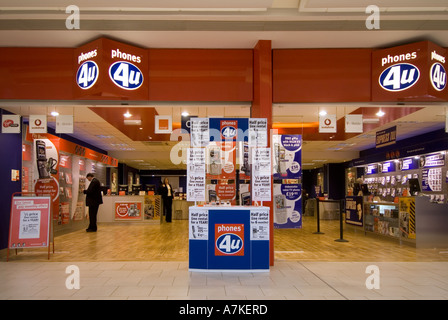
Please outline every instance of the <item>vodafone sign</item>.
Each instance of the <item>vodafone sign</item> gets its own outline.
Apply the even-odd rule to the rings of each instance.
[[[319,133],[336,133],[337,131],[337,126],[336,115],[326,115],[324,116],[319,116]]]

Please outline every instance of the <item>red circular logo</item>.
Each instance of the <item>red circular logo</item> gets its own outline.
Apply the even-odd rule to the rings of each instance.
[[[329,125],[331,124],[331,120],[327,118],[327,119],[324,120],[324,124],[328,126]]]
[[[9,119],[5,120],[3,123],[3,127],[4,127],[6,128],[11,126],[14,122],[13,120]]]
[[[36,119],[34,122],[34,123],[36,126],[40,126],[42,123],[43,122],[39,119]]]

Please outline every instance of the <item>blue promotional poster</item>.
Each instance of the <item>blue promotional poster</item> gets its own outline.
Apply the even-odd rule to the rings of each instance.
[[[347,196],[346,199],[346,211],[345,222],[349,224],[360,226],[363,226],[363,198],[360,196]]]
[[[274,184],[274,204],[273,208],[274,214],[274,228],[302,228],[302,188],[300,184]]]
[[[299,179],[302,173],[301,168],[302,135],[274,135],[273,138],[273,172],[274,180],[283,179]]]
[[[274,213],[274,228],[302,228],[302,187],[301,183],[302,167],[301,169],[302,159],[301,155],[302,147],[302,135],[275,135],[273,138],[273,176],[277,183],[274,183],[274,195],[273,199],[274,203],[273,209]]]

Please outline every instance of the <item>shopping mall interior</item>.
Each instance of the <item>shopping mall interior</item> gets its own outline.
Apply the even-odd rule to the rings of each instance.
[[[2,120],[0,173],[0,284],[0,300],[84,300],[89,299],[218,300],[448,300],[448,89],[446,83],[448,44],[448,4],[444,1],[386,1],[316,0],[267,0],[117,1],[58,1],[44,0],[37,3],[4,0],[0,5],[0,107]],[[262,207],[269,211],[268,231],[247,220],[246,232],[235,237],[245,241],[244,250],[222,253],[218,244],[218,222],[232,226],[245,224],[246,218],[228,218],[244,207],[249,213]],[[12,218],[19,207],[14,200],[35,195],[49,197],[48,227],[39,215],[40,235],[48,233],[41,245],[29,245],[34,225],[23,217],[32,211],[20,211],[17,221]],[[218,129],[219,140],[207,137],[202,189],[191,183],[193,168],[187,159],[193,147],[193,123],[207,122],[207,130]],[[90,185],[85,176],[91,171],[100,182],[104,198],[98,213],[98,232],[85,232],[90,221],[83,191]],[[245,166],[259,145],[269,151],[268,189],[257,188],[255,165]],[[166,177],[173,188],[172,220],[168,222],[160,189]],[[208,236],[197,235],[192,215],[210,209]],[[81,288],[70,289],[66,282],[69,265],[81,270]],[[251,119],[261,119],[264,126],[251,146]],[[235,134],[228,152],[225,128],[246,130],[250,133]],[[368,285],[373,265],[381,276],[381,287]],[[220,210],[228,215],[215,224],[211,212]],[[249,267],[240,268],[238,258],[250,254]],[[285,143],[285,139],[298,139],[298,150]],[[224,162],[215,167],[216,149]],[[264,258],[262,270],[252,265]],[[233,152],[230,171],[226,157]],[[255,193],[267,192],[268,201]],[[232,258],[220,265],[226,255]]]

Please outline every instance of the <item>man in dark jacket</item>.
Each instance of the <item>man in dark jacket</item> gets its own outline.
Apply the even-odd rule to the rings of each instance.
[[[85,230],[88,232],[97,232],[97,216],[99,205],[103,203],[102,198],[100,181],[94,177],[93,173],[88,173],[86,177],[90,182],[90,184],[86,191],[85,189],[83,194],[86,194],[86,204],[89,208],[89,218],[90,222],[89,227]]]

